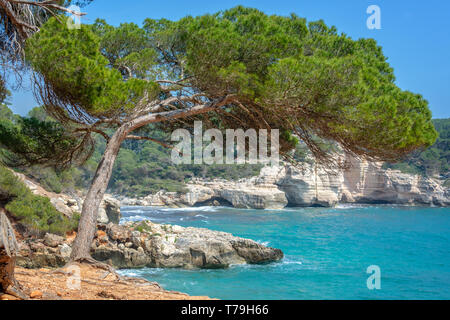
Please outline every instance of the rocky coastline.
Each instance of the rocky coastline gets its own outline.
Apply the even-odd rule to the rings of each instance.
[[[394,170],[383,170],[381,164],[348,159],[352,164],[345,170],[331,172],[309,165],[298,168],[287,166],[263,168],[259,176],[234,182],[223,180],[212,180],[194,179],[187,184],[188,191],[184,193],[159,192],[140,199],[133,199],[106,194],[98,212],[97,231],[90,250],[93,258],[119,269],[150,267],[164,268],[205,269],[227,268],[236,264],[261,264],[279,261],[285,256],[280,249],[267,247],[252,240],[237,237],[227,233],[205,229],[155,223],[147,221],[121,223],[121,206],[162,206],[169,207],[228,206],[253,209],[281,209],[288,206],[319,206],[330,207],[340,203],[387,204],[439,206],[448,206],[450,191],[437,179],[402,173]],[[44,235],[29,232],[17,221],[12,221],[17,234],[19,249],[16,264],[23,281],[32,289],[35,281],[45,282],[50,269],[64,267],[69,260],[76,232],[62,236],[48,233]],[[19,173],[15,173],[34,194],[48,197],[55,208],[68,217],[80,213],[83,201],[81,193],[69,195],[49,192],[34,181]],[[189,299],[188,295],[165,291],[155,284],[146,282],[149,296],[179,299]],[[112,298],[113,293],[97,292],[95,285],[92,290],[94,298]],[[119,290],[124,291],[138,289],[131,278]],[[50,298],[64,298],[56,288],[53,293],[44,293]],[[66,293],[68,299],[73,298],[71,293]],[[36,271],[43,276],[35,276]]]
[[[193,269],[194,268],[225,268],[235,264],[260,264],[277,261],[283,258],[283,253],[280,249],[270,248],[248,239],[236,237],[228,233],[215,231],[206,229],[157,224],[150,221],[130,222],[120,225],[112,223],[98,225],[98,229],[91,250],[93,258],[119,269],[148,267]],[[43,238],[23,236],[19,240],[19,253],[17,259],[17,264],[24,268],[61,267],[68,263],[71,252],[71,246],[76,234],[70,234],[64,237],[48,233]]]
[[[95,259],[109,264],[117,269],[128,268],[155,267],[166,268],[225,268],[235,264],[259,264],[277,261],[283,258],[283,253],[280,249],[270,248],[248,239],[236,237],[228,233],[206,229],[154,223],[149,221],[119,223],[121,218],[120,207],[120,202],[111,195],[105,195],[98,212],[97,223],[97,233],[91,248],[91,254]],[[46,267],[55,268],[64,266],[69,260],[71,252],[71,246],[76,234],[68,234],[64,236],[53,234],[38,235],[23,228],[18,221],[12,221],[15,228],[18,232],[19,253],[17,259],[17,265],[27,268],[39,268]],[[75,195],[55,194],[44,189],[36,182],[19,173],[15,173],[27,186],[34,194],[48,197],[55,208],[68,217],[79,213],[82,205],[81,195]]]
[[[98,230],[91,252],[94,258],[118,268],[158,267],[169,268],[226,268],[233,264],[250,263],[264,263],[280,260],[283,256],[281,250],[263,246],[251,240],[239,238],[227,233],[205,229],[156,224],[150,221],[119,223],[121,218],[120,206],[152,206],[189,207],[207,205],[257,209],[281,209],[288,206],[321,206],[328,207],[343,203],[358,204],[388,204],[442,206],[448,206],[450,191],[436,179],[402,173],[394,170],[383,170],[381,164],[355,160],[350,158],[348,169],[331,172],[309,165],[298,168],[287,166],[263,168],[259,176],[234,182],[223,180],[212,180],[194,179],[187,184],[188,191],[184,193],[159,192],[141,199],[134,199],[106,195],[98,212]],[[48,234],[41,238],[22,236],[19,242],[21,251],[18,261],[19,266],[31,268],[50,267],[61,267],[67,262],[71,252],[71,243],[75,235],[63,237]],[[68,216],[79,213],[82,205],[82,195],[69,195],[51,193],[23,175],[16,174],[34,193],[48,197],[57,210]]]
[[[257,209],[281,209],[287,207],[311,207],[315,206],[332,207],[338,204],[383,204],[437,206],[450,206],[450,188],[446,187],[440,179],[403,173],[397,170],[383,169],[381,163],[370,162],[347,157],[348,169],[331,171],[305,163],[301,169],[288,165],[276,167],[264,167],[258,177],[236,181],[194,179],[187,184],[188,191],[184,193],[161,191],[153,195],[135,199],[117,196],[123,206],[153,206],[188,207],[206,205],[224,205],[238,208]]]

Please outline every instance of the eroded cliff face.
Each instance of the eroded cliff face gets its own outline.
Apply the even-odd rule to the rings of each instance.
[[[228,205],[236,208],[273,209],[282,209],[288,205],[288,201],[285,193],[274,184],[257,183],[256,177],[248,180],[239,182],[232,182],[224,180],[205,181],[198,179],[187,184],[188,192],[184,193],[168,192],[161,191],[154,195],[139,199],[121,198],[121,205],[156,206],[184,207],[189,206],[212,205]]]
[[[351,169],[343,171],[344,182],[342,190],[341,202],[374,203],[382,203],[420,205],[448,206],[450,203],[449,194],[449,190],[442,185],[438,180],[417,175],[406,174],[396,170],[383,170],[380,163],[371,163],[364,161],[351,160],[352,164]]]
[[[234,182],[223,180],[206,181],[199,179],[192,180],[187,186],[189,191],[185,193],[173,193],[161,192],[142,199],[122,199],[123,205],[164,206],[180,207],[187,206],[228,204],[238,208],[271,209],[279,209],[289,206],[333,206],[339,203],[385,204],[425,205],[446,206],[450,205],[449,192],[438,180],[417,175],[404,174],[399,171],[382,169],[382,164],[358,160],[347,156],[348,168],[343,170],[331,170],[305,164],[302,168],[295,168],[291,166],[271,167],[262,168],[260,176]]]

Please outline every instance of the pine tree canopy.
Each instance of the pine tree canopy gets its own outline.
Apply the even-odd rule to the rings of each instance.
[[[177,21],[147,19],[142,27],[129,23],[114,27],[101,20],[92,25],[83,25],[80,29],[70,30],[55,18],[50,19],[39,31],[27,41],[26,59],[36,72],[36,91],[49,113],[63,124],[88,135],[94,132],[105,134],[105,128],[128,126],[128,133],[150,123],[160,123],[161,127],[170,130],[178,127],[191,128],[194,120],[203,120],[205,127],[255,129],[280,129],[281,153],[287,153],[299,142],[306,144],[317,159],[325,163],[333,160],[324,142],[335,142],[346,152],[373,160],[396,160],[416,149],[430,146],[437,138],[427,101],[421,95],[402,90],[395,85],[394,73],[381,49],[373,39],[355,40],[320,21],[310,22],[293,14],[288,16],[267,15],[260,11],[239,6],[223,12],[195,17],[188,16]]]

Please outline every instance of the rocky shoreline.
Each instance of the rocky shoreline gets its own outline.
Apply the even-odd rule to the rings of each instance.
[[[283,258],[283,252],[279,249],[267,247],[251,240],[237,237],[227,233],[198,228],[156,224],[148,221],[130,222],[120,225],[112,223],[99,225],[91,250],[93,258],[119,269],[150,267],[191,269],[196,268],[225,268],[235,264],[260,264],[277,261]],[[64,266],[69,260],[71,252],[71,246],[76,234],[64,237],[47,233],[43,238],[22,236],[19,240],[19,251],[17,259],[17,265],[27,268],[37,268],[48,267],[55,268]]]
[[[340,203],[353,204],[384,204],[448,206],[450,191],[436,179],[406,174],[393,170],[384,170],[380,163],[364,162],[349,158],[349,169],[332,172],[309,165],[299,168],[288,166],[263,168],[259,176],[234,182],[219,180],[208,181],[196,178],[187,184],[188,192],[183,193],[159,192],[141,199],[133,199],[106,195],[98,212],[98,230],[91,252],[94,258],[118,268],[158,267],[169,268],[226,268],[233,264],[250,263],[264,263],[281,260],[283,256],[281,250],[263,246],[251,240],[239,238],[227,233],[205,229],[156,224],[150,221],[119,223],[121,218],[120,206],[152,206],[189,207],[207,205],[226,205],[238,208],[267,209],[281,209],[287,206],[333,206]],[[59,267],[65,264],[68,260],[74,235],[63,237],[48,234],[43,238],[23,236],[20,242],[21,253],[17,263],[22,266],[34,268],[45,267]],[[16,173],[35,194],[49,197],[56,209],[68,216],[79,213],[82,205],[82,195],[70,196],[48,192],[27,177]]]
[[[191,269],[198,268],[226,268],[235,264],[261,264],[279,261],[284,257],[282,250],[262,245],[252,240],[237,237],[227,233],[205,229],[155,223],[147,221],[121,223],[120,206],[144,206],[191,207],[207,205],[257,209],[281,209],[287,206],[333,206],[340,203],[421,205],[436,206],[448,206],[450,191],[437,179],[405,174],[395,170],[383,170],[380,164],[348,159],[352,162],[348,169],[334,172],[329,172],[308,164],[301,169],[288,166],[263,168],[259,176],[234,182],[223,180],[212,180],[194,179],[187,184],[188,191],[184,193],[159,192],[141,199],[134,199],[106,195],[99,209],[96,235],[91,247],[91,254],[96,260],[104,262],[118,269],[150,267]],[[17,221],[12,221],[17,234],[19,249],[17,260],[19,280],[33,288],[36,282],[45,282],[51,273],[42,268],[62,268],[69,260],[76,233],[60,236],[48,233],[44,235],[29,232]],[[37,183],[21,174],[15,173],[35,194],[48,197],[55,208],[68,217],[81,212],[82,194],[67,195],[48,192]],[[92,287],[92,298],[125,299],[131,290],[136,299],[139,289],[131,278],[119,288],[122,296],[109,292],[98,291],[98,285]],[[190,299],[187,295],[166,291],[147,281],[144,285],[149,288],[148,297],[183,299]],[[48,298],[73,299],[73,292],[62,294],[55,288],[53,293],[46,293]],[[51,286],[50,280],[41,286]]]
[[[91,254],[97,260],[105,262],[116,268],[160,267],[167,268],[226,268],[231,265],[248,263],[253,264],[273,262],[284,258],[281,250],[267,247],[251,240],[236,237],[228,233],[199,228],[186,228],[174,225],[152,223],[151,221],[129,222],[119,225],[121,217],[120,208],[120,202],[110,195],[106,195],[99,209],[97,220],[97,233],[91,248]],[[44,237],[27,232],[18,222],[13,221],[16,230],[22,230],[18,233],[19,251],[17,265],[28,268],[61,267],[68,262],[71,252],[71,246],[76,234],[71,234],[64,237],[47,233]],[[30,189],[35,194],[48,197],[57,210],[69,217],[79,212],[82,205],[81,196],[71,197],[67,195],[48,192],[37,183],[19,173],[15,173]]]

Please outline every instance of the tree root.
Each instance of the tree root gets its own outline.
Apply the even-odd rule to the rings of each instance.
[[[4,293],[15,297],[22,300],[29,300],[29,296],[24,293],[20,287],[21,286],[16,285],[15,286],[11,286],[6,289]]]

